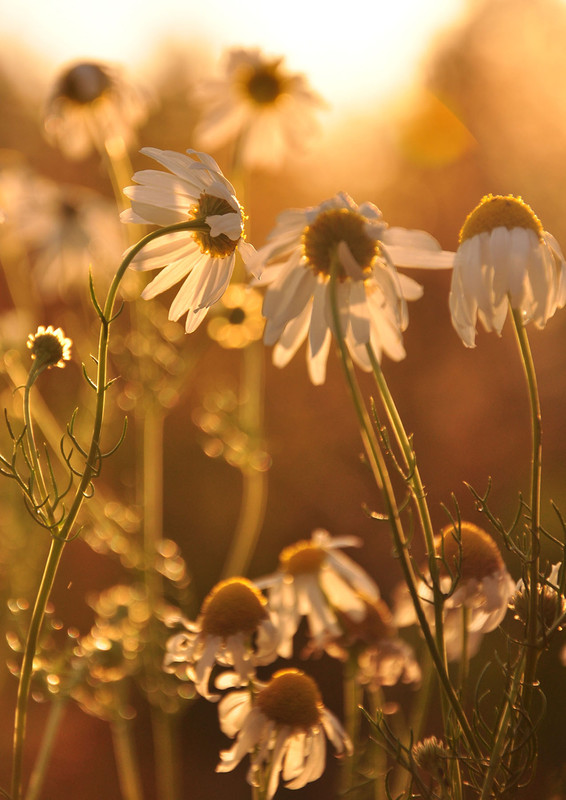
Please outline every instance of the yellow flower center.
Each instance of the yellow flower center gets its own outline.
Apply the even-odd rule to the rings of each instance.
[[[281,569],[288,574],[293,575],[308,573],[315,574],[319,572],[326,558],[326,552],[318,546],[307,540],[302,540],[292,545],[287,547],[280,553],[279,560]]]
[[[96,63],[81,63],[64,73],[60,79],[56,89],[55,94],[80,105],[88,105],[102,96],[111,86],[111,80],[107,73]]]
[[[441,531],[442,543],[438,547],[439,555],[443,555],[446,566],[441,564],[440,569],[441,573],[446,573],[446,569],[454,575],[459,574],[461,580],[468,580],[473,579],[480,581],[501,571],[504,565],[499,551],[494,541],[487,533],[477,526],[468,522],[461,522],[461,549],[455,534],[452,524],[447,526]]]
[[[243,83],[245,94],[255,103],[261,106],[273,104],[283,92],[283,86],[281,78],[277,74],[279,61],[272,64],[266,64],[256,68],[252,72]]]
[[[202,629],[205,634],[225,638],[238,633],[252,634],[263,620],[267,618],[266,605],[266,600],[254,584],[244,578],[232,578],[217,584],[204,600],[201,610],[202,620]]]
[[[356,262],[364,272],[370,273],[375,258],[379,252],[378,243],[367,235],[365,228],[366,221],[360,214],[344,208],[325,211],[320,213],[312,224],[305,229],[302,236],[302,242],[303,254],[312,270],[317,274],[329,276],[331,272],[332,263],[338,244],[343,241],[347,244]],[[346,279],[347,275],[343,267],[339,265],[338,278],[342,280]]]
[[[322,704],[320,693],[314,680],[301,671],[293,668],[276,672],[267,686],[257,694],[257,705],[265,716],[278,724],[306,730],[319,723]]]
[[[488,195],[483,197],[479,204],[468,216],[460,232],[459,241],[462,243],[473,236],[486,232],[490,232],[497,227],[505,227],[509,230],[515,228],[523,228],[534,231],[540,240],[542,239],[543,229],[539,220],[532,210],[520,197],[495,195]]]
[[[237,240],[233,240],[225,234],[212,237],[209,232],[194,231],[193,236],[199,247],[202,253],[208,254],[212,257],[226,257],[232,254],[235,250],[237,246]],[[197,204],[191,210],[191,217],[194,219],[203,219],[210,216],[230,214],[236,213],[236,211],[230,203],[224,199],[213,196],[206,193],[202,193]]]

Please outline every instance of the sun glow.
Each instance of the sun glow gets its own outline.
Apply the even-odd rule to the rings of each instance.
[[[89,58],[115,61],[133,69],[143,68],[165,41],[173,41],[180,47],[207,52],[207,59],[217,59],[225,47],[258,45],[266,52],[284,55],[291,69],[306,72],[314,88],[322,94],[332,106],[350,106],[376,102],[389,97],[398,89],[404,88],[414,75],[434,36],[462,16],[466,0],[399,0],[395,3],[351,1],[346,9],[341,5],[308,4],[301,0],[289,0],[283,5],[247,0],[236,3],[214,0],[198,6],[179,0],[166,0],[158,4],[141,4],[136,0],[99,0],[95,7],[66,0],[54,0],[50,3],[39,3],[35,0],[18,0],[3,16],[4,42],[16,41],[57,68],[65,61]]]

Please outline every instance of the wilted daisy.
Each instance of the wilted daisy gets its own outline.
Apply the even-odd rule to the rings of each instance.
[[[533,322],[537,328],[543,328],[550,317],[566,303],[566,280],[564,256],[555,238],[543,229],[542,225],[532,210],[520,197],[487,195],[468,216],[460,232],[460,243],[456,254],[449,301],[453,325],[467,347],[475,347],[476,325],[478,317],[485,329],[500,334],[507,315],[508,307],[520,312],[524,323]]]
[[[35,334],[29,334],[27,342],[27,346],[31,351],[31,356],[35,363],[35,368],[37,372],[54,367],[63,368],[66,362],[70,360],[71,354],[72,341],[65,336],[61,328],[54,328],[51,326],[39,326]]]
[[[132,266],[141,271],[163,268],[144,290],[141,296],[148,300],[167,290],[180,281],[182,285],[170,307],[169,319],[176,321],[186,312],[186,333],[194,331],[202,321],[210,306],[220,299],[229,284],[235,262],[237,249],[245,263],[255,254],[254,247],[245,241],[243,212],[235,196],[233,187],[221,172],[216,162],[208,155],[191,150],[184,154],[144,147],[141,151],[164,166],[170,171],[146,170],[135,173],[133,179],[138,185],[124,189],[133,207],[121,213],[121,220],[126,222],[155,224],[162,227],[190,221],[202,223],[202,230],[182,230],[166,234],[146,245],[134,258]]]
[[[538,609],[543,626],[545,635],[550,630],[561,630],[563,626],[561,623],[564,619],[566,612],[566,600],[560,588],[561,584],[560,576],[562,569],[562,563],[552,565],[549,575],[537,584],[537,590],[539,599]],[[521,620],[526,626],[529,613],[529,593],[526,588],[522,577],[517,583],[515,591],[508,606],[514,611],[514,619]]]
[[[345,192],[339,194],[313,208],[289,210],[281,214],[267,244],[257,252],[258,266],[269,265],[262,275],[262,282],[268,285],[263,311],[267,321],[264,340],[267,345],[275,344],[272,361],[279,367],[285,366],[308,336],[307,362],[311,381],[321,385],[325,379],[327,358],[334,326],[329,295],[329,280],[334,260],[337,260],[337,298],[341,329],[352,358],[361,368],[370,371],[371,365],[366,347],[369,343],[379,359],[383,353],[396,361],[406,357],[401,334],[408,324],[407,300],[419,299],[423,289],[413,280],[397,272],[395,265],[409,267],[451,267],[454,254],[443,252],[437,241],[427,233],[387,227],[380,212],[371,202],[358,206]]]
[[[217,700],[219,695],[209,693],[209,682],[214,663],[234,667],[237,685],[247,685],[255,674],[255,666],[271,663],[277,656],[278,633],[270,618],[266,601],[259,590],[249,581],[243,578],[231,578],[216,585],[204,600],[198,619],[193,623],[179,615],[169,616],[168,624],[181,622],[187,631],[175,635],[168,640],[163,669],[180,677],[193,681],[198,692],[209,700]]]
[[[362,619],[353,617],[347,612],[337,611],[337,616],[342,630],[341,634],[325,643],[324,648],[329,655],[344,661],[353,655],[357,658],[358,666],[357,679],[360,684],[368,685],[372,692],[382,686],[392,686],[399,682],[417,684],[421,681],[421,670],[410,646],[399,637],[389,609],[382,599],[365,602],[365,613]]]
[[[224,78],[204,82],[200,89],[205,114],[193,133],[198,145],[206,150],[214,150],[230,142],[236,142],[243,166],[276,169],[280,167],[287,152],[292,149],[304,148],[318,128],[313,112],[323,104],[320,98],[312,91],[303,75],[290,73],[283,67],[283,57],[273,58],[263,55],[259,49],[234,49],[228,53]]]
[[[298,789],[319,778],[325,769],[326,759],[326,737],[333,744],[338,754],[351,754],[352,748],[349,738],[336,718],[323,704],[318,687],[314,680],[298,669],[286,669],[275,673],[267,684],[256,684],[257,691],[253,695],[248,691],[230,692],[219,703],[219,717],[222,731],[231,738],[238,736],[232,749],[221,752],[217,772],[229,772],[250,752],[251,762],[247,778],[251,785],[257,786],[267,782],[265,798],[271,800],[277,789],[281,775],[288,789]]]
[[[321,647],[331,638],[341,635],[341,629],[336,616],[336,610],[347,612],[353,619],[362,620],[366,612],[364,597],[376,600],[379,596],[378,587],[361,567],[341,552],[339,548],[361,546],[361,540],[352,536],[332,538],[327,531],[319,529],[314,531],[310,540],[301,540],[286,548],[279,554],[279,570],[272,575],[255,581],[257,586],[268,589],[269,606],[274,614],[281,638],[278,653],[284,657],[290,657],[292,653],[293,639],[303,615],[307,619],[312,646]]]
[[[515,590],[515,583],[508,572],[495,541],[483,530],[470,522],[462,522],[457,530],[451,525],[444,527],[436,543],[440,588],[445,596],[444,609],[444,632],[447,655],[450,660],[456,660],[462,657],[464,641],[467,641],[466,650],[468,656],[474,655],[478,648],[483,634],[492,631],[499,626],[506,614],[510,598]],[[416,623],[414,608],[406,587],[398,590],[395,617],[396,623],[401,626]],[[423,601],[423,608],[430,624],[434,624],[433,592],[430,583],[430,576],[427,569],[418,588],[419,594]]]
[[[82,62],[73,65],[63,71],[56,81],[45,111],[45,129],[48,140],[60,148],[67,157],[77,159],[87,156],[92,150],[107,151],[113,156],[121,156],[125,147],[134,142],[136,129],[145,121],[147,114],[147,99],[139,88],[128,82],[116,67],[94,62]]]

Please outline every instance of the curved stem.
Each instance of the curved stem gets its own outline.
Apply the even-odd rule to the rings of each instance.
[[[336,290],[336,284],[338,265],[336,256],[332,260],[332,266],[329,287],[329,293],[333,325],[341,362],[357,416],[361,435],[377,486],[381,490],[385,503],[387,516],[392,532],[396,550],[407,586],[410,593],[420,627],[438,672],[439,679],[447,700],[460,724],[462,733],[474,755],[479,757],[480,751],[475,739],[472,729],[450,681],[442,654],[439,650],[424,611],[417,587],[417,582],[409,552],[409,545],[403,529],[393,489],[383,455],[376,439],[362,395],[356,380],[353,365],[349,356],[341,325]]]
[[[539,621],[538,605],[539,601],[540,543],[540,504],[542,469],[542,436],[541,413],[535,368],[526,331],[520,310],[512,309],[512,317],[527,386],[530,406],[532,443],[530,502],[531,511],[529,560],[527,566],[526,584],[528,593],[528,610],[526,630],[526,640],[527,652],[525,668],[525,683],[527,687],[532,686],[535,680],[537,662],[540,652]]]
[[[107,382],[107,367],[109,328],[113,318],[113,309],[121,279],[137,253],[149,242],[172,231],[210,230],[202,220],[196,220],[156,230],[147,235],[128,251],[114,277],[108,292],[104,308],[97,307],[100,323],[96,384],[96,404],[90,445],[86,456],[84,470],[66,517],[59,527],[54,531],[50,549],[33,610],[23,656],[22,667],[18,687],[15,715],[11,796],[13,800],[20,800],[22,785],[23,753],[29,692],[33,673],[33,664],[47,604],[55,578],[64,546],[69,539],[83,501],[89,492],[90,481],[98,474],[101,458],[100,438],[104,413],[106,392],[109,386]]]
[[[444,640],[444,598],[441,590],[433,529],[424,486],[422,482],[414,450],[384,376],[371,344],[367,344],[367,349],[375,380],[397,441],[402,453],[407,474],[405,479],[409,486],[415,503],[425,542],[433,591],[435,619],[435,631],[437,646],[447,667]]]

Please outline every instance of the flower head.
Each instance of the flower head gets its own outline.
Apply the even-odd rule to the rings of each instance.
[[[242,284],[231,284],[215,307],[207,326],[207,331],[210,337],[222,347],[228,349],[236,349],[243,348],[255,341],[261,339],[264,328],[264,319],[261,313],[262,296],[256,289]]]
[[[475,346],[476,324],[478,317],[485,329],[500,334],[506,318],[508,306],[521,313],[524,324],[533,321],[538,328],[543,328],[550,317],[566,303],[566,265],[560,247],[552,235],[545,231],[533,211],[520,197],[487,195],[469,215],[460,231],[460,244],[456,254],[449,301],[453,325],[467,347]]]
[[[205,150],[213,150],[230,142],[237,141],[243,165],[251,168],[255,167],[276,169],[280,167],[288,150],[305,146],[317,129],[314,113],[315,109],[323,105],[321,99],[310,89],[305,76],[289,73],[284,67],[282,58],[271,58],[263,55],[259,49],[234,49],[228,53],[224,78],[205,82],[200,89],[205,115],[195,131],[196,142]]]
[[[467,634],[468,655],[473,655],[477,650],[484,633],[492,631],[502,622],[507,612],[509,601],[515,589],[515,583],[508,572],[495,542],[485,531],[472,523],[464,521],[456,528],[450,524],[443,529],[436,543],[440,588],[444,595],[444,629],[446,650],[449,660],[456,660],[461,657],[465,630]],[[398,625],[407,625],[416,621],[412,602],[405,587],[398,592],[395,619]],[[429,572],[425,569],[424,577],[419,586],[419,594],[423,601],[423,607],[431,625],[434,624],[434,601]]]
[[[341,330],[352,358],[361,368],[370,371],[371,365],[366,346],[370,344],[378,359],[384,353],[396,361],[405,357],[402,334],[408,323],[406,300],[421,297],[422,289],[415,281],[398,273],[394,265],[450,267],[453,255],[441,251],[438,243],[428,233],[387,227],[379,210],[371,202],[358,206],[348,195],[341,193],[313,208],[289,210],[281,214],[267,244],[258,251],[256,262],[259,267],[268,265],[261,280],[268,285],[263,311],[267,321],[264,339],[266,344],[275,344],[273,360],[278,367],[285,366],[308,337],[307,361],[312,383],[321,384],[325,379],[327,358],[334,326],[330,301],[329,286],[331,271],[335,267],[337,278],[336,292]]]
[[[313,679],[300,670],[286,669],[275,673],[267,684],[258,684],[254,702],[249,692],[231,692],[219,703],[219,716],[222,732],[231,737],[237,736],[237,740],[231,749],[220,753],[220,761],[216,769],[219,772],[228,772],[235,768],[247,753],[252,754],[248,782],[254,785],[263,769],[267,769],[269,776],[266,798],[270,800],[276,792],[281,773],[288,789],[298,789],[319,778],[324,771],[326,758],[326,737],[331,741],[338,753],[351,753],[351,743],[339,722],[323,704],[318,687]]]
[[[114,156],[122,154],[124,148],[133,142],[135,129],[144,122],[147,114],[147,99],[139,89],[128,82],[115,67],[95,62],[81,62],[71,66],[61,73],[54,87],[45,112],[45,130],[48,139],[59,147],[67,157],[77,159],[87,156],[94,149],[101,151],[105,149]]]
[[[68,338],[66,338],[61,328],[39,326],[35,334],[29,334],[27,342],[27,346],[31,351],[32,358],[35,362],[35,367],[38,371],[54,367],[63,368],[66,362],[70,360],[71,354],[72,341]]]
[[[133,179],[138,185],[125,188],[125,193],[131,200],[132,208],[122,212],[121,218],[123,222],[145,223],[167,226],[185,222],[200,223],[199,229],[190,228],[166,234],[146,245],[134,258],[132,266],[140,270],[164,269],[143,289],[142,297],[149,300],[183,280],[182,285],[170,308],[169,318],[176,321],[187,312],[186,333],[194,332],[206,314],[209,307],[220,299],[230,282],[237,250],[246,263],[255,252],[254,248],[245,241],[243,212],[235,196],[233,187],[210,156],[190,150],[185,154],[144,147],[141,152],[153,158],[170,171],[146,170],[134,174]]]
[[[270,608],[276,618],[281,638],[279,654],[290,658],[292,651],[292,641],[303,615],[307,618],[313,648],[321,648],[329,639],[342,634],[335,610],[347,611],[354,619],[361,620],[366,612],[365,597],[375,600],[379,597],[378,587],[362,568],[341,552],[338,548],[361,545],[361,541],[355,537],[331,538],[327,531],[315,530],[310,540],[302,540],[284,549],[279,556],[279,570],[271,576],[255,581],[256,585],[267,588]]]
[[[348,612],[336,611],[342,634],[326,642],[324,649],[330,655],[344,661],[351,655],[356,655],[358,664],[357,680],[362,684],[369,686],[373,692],[383,686],[391,686],[400,682],[418,684],[421,679],[421,671],[411,647],[399,638],[389,609],[383,600],[365,600],[365,614],[361,620],[358,615],[353,618]]]
[[[215,662],[223,666],[234,666],[237,685],[247,685],[254,675],[256,665],[271,663],[276,657],[278,634],[266,607],[266,601],[259,590],[249,581],[243,578],[232,578],[216,585],[204,600],[196,623],[189,622],[179,615],[170,618],[169,622],[181,622],[187,631],[173,636],[168,640],[164,666],[166,671],[176,673],[179,677],[193,681],[198,692],[209,699],[216,700],[218,695],[210,694],[208,687],[211,673]]]

